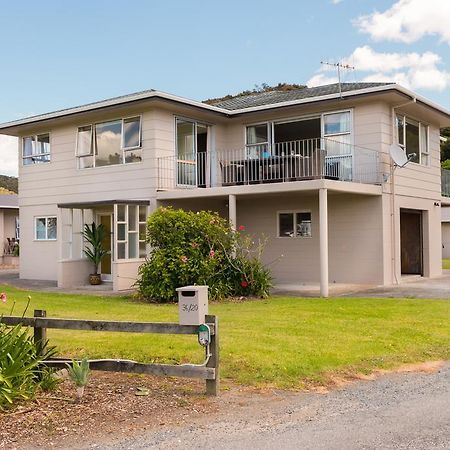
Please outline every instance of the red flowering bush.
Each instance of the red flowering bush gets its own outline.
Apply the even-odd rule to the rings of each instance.
[[[249,295],[264,296],[268,294],[271,279],[269,271],[263,267],[260,259],[262,247],[253,252],[252,240],[231,229],[227,220],[212,212],[202,211],[197,213],[169,208],[159,208],[147,220],[147,241],[153,249],[147,261],[140,267],[136,285],[140,294],[143,298],[164,302],[176,300],[176,287],[195,284],[200,285],[208,285],[210,298],[217,299],[240,295]]]

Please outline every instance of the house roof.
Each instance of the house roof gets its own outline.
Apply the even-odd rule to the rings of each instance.
[[[8,194],[6,195],[0,195],[0,208],[13,209],[18,209],[18,195],[16,194]]]
[[[341,94],[338,84],[334,84],[283,92],[275,91],[251,94],[247,96],[237,96],[227,100],[219,101],[213,105],[154,90],[153,89],[125,95],[74,107],[25,118],[0,124],[0,133],[4,134],[19,135],[21,127],[55,119],[116,106],[121,106],[140,101],[159,100],[185,105],[220,114],[227,117],[259,111],[331,100],[337,100],[341,98],[349,98],[355,96],[379,94],[394,91],[413,101],[424,105],[445,116],[446,120],[450,119],[450,111],[441,106],[434,103],[395,83],[361,83],[341,83]]]
[[[306,99],[316,97],[326,96],[339,93],[339,83],[307,88],[303,88],[286,91],[277,91],[259,92],[241,96],[235,96],[230,99],[207,102],[211,105],[232,111],[267,105],[272,105],[280,103]],[[356,83],[341,83],[341,92],[345,92],[356,91],[376,87],[391,85],[394,83],[380,83],[358,82]]]

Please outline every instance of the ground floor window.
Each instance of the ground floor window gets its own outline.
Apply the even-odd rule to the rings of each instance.
[[[145,240],[146,230],[147,206],[143,205],[121,204],[115,205],[116,227],[116,255],[117,260],[128,259],[146,258],[146,244]]]
[[[312,237],[311,228],[311,211],[291,211],[289,212],[278,212],[278,237],[286,238],[291,237]]]
[[[35,217],[35,240],[57,240],[57,217]]]

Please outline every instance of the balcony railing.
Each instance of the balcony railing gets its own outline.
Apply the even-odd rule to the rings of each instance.
[[[322,178],[360,183],[379,184],[381,180],[379,157],[379,152],[323,138],[277,143],[270,145],[264,144],[249,146],[243,149],[218,151],[214,154],[208,153],[198,153],[190,157],[178,158],[174,156],[158,158],[158,188],[161,190],[179,188],[228,186],[286,182],[317,179]]]
[[[449,197],[450,197],[450,170],[446,169],[441,169],[441,190],[442,196]]]

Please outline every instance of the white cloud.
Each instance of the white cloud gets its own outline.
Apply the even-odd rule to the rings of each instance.
[[[18,153],[17,146],[18,148],[17,138],[12,136],[0,135],[0,174],[12,176],[17,176],[18,172]]]
[[[399,0],[390,8],[383,12],[375,12],[371,14],[361,16],[353,22],[359,29],[359,30],[370,35],[375,41],[387,40],[407,43],[411,43],[416,41],[427,35],[438,35],[442,41],[450,45],[450,0]]]
[[[336,5],[342,2],[344,0],[331,0],[331,3],[334,5]]]
[[[333,77],[334,76],[327,76],[327,75],[323,73],[319,73],[310,78],[306,83],[308,87],[312,87],[336,83],[338,80],[337,76]]]
[[[355,49],[352,54],[342,60],[342,64],[348,64],[355,67],[355,72],[362,81],[383,82],[391,81],[412,89],[425,89],[438,91],[442,91],[450,85],[450,73],[444,70],[439,70],[439,65],[442,61],[440,56],[432,52],[418,53],[414,52],[408,53],[397,53],[377,52],[368,46],[363,46]],[[328,84],[332,78],[331,78],[324,73],[329,68],[321,68],[319,72],[308,81],[308,86],[324,84]],[[343,82],[348,76],[348,72],[343,70],[342,75]]]

